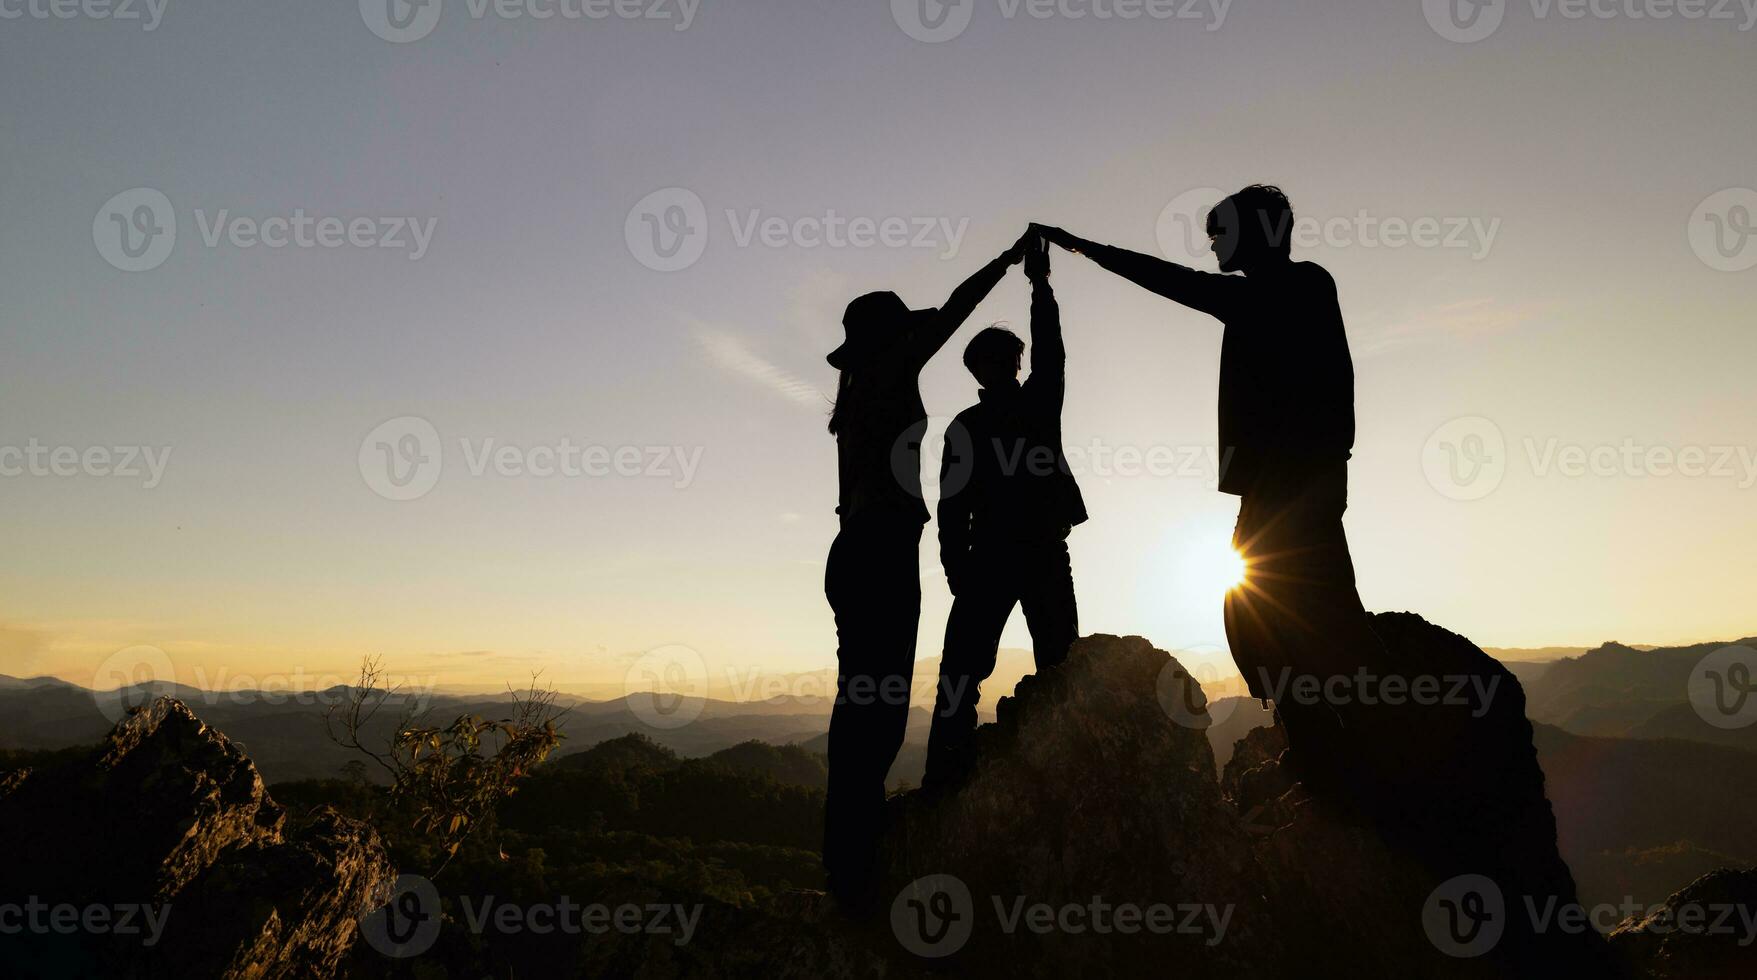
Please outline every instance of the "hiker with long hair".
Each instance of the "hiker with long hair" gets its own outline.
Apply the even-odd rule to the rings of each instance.
[[[840,530],[828,554],[824,590],[835,615],[838,639],[838,686],[829,731],[829,781],[826,801],[824,861],[832,892],[847,905],[864,905],[870,898],[887,774],[905,736],[920,610],[919,541],[929,516],[920,481],[920,448],[928,417],[918,388],[921,370],[1023,254],[1024,238],[959,285],[940,309],[912,310],[893,292],[871,292],[850,302],[843,317],[846,340],[827,359],[841,373],[829,430],[837,440]]]

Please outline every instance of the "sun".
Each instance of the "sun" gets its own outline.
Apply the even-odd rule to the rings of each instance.
[[[1230,533],[1204,535],[1198,540],[1192,541],[1183,561],[1188,582],[1202,590],[1220,594],[1233,590],[1245,582],[1247,575],[1246,561],[1232,545]]]
[[[1213,581],[1227,592],[1243,584],[1246,578],[1247,566],[1244,557],[1228,544],[1219,553],[1214,560]]]
[[[1223,650],[1224,599],[1251,579],[1250,571],[1233,546],[1233,522],[1222,514],[1194,515],[1164,527],[1154,538],[1153,547],[1142,550],[1139,570],[1130,576],[1137,591],[1137,613],[1142,621],[1128,630],[1146,635],[1173,637],[1165,642],[1189,646],[1199,641]]]

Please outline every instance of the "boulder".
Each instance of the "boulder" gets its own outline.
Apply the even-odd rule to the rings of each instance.
[[[1207,703],[1199,686],[1175,660],[1140,637],[1097,635],[1078,640],[1064,665],[1024,678],[1012,696],[997,702],[997,721],[978,730],[978,764],[967,781],[943,797],[916,791],[892,798],[884,844],[886,914],[901,941],[945,956],[952,966],[1005,962],[1009,971],[1037,975],[1138,975],[1176,963],[1179,976],[1246,976],[1254,965],[1277,962],[1282,952],[1247,835],[1232,808],[1221,797],[1213,756],[1201,727],[1174,721],[1184,703],[1203,713]],[[959,943],[935,938],[947,915]]]
[[[8,939],[8,976],[329,977],[356,934],[355,920],[373,894],[395,876],[375,831],[357,821],[327,812],[289,837],[285,811],[269,795],[255,766],[231,740],[203,723],[179,700],[163,698],[133,710],[84,758],[0,781],[10,788],[0,796],[0,838],[11,846],[10,860],[0,864],[0,903],[39,909],[40,924]]]
[[[1639,975],[1656,980],[1746,980],[1757,975],[1757,867],[1740,870],[1721,869],[1700,877],[1657,908],[1625,919],[1610,935],[1611,945]]]

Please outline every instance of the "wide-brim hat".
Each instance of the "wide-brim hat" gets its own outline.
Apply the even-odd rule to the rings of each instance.
[[[843,320],[845,342],[827,355],[827,361],[838,370],[849,370],[894,346],[937,314],[935,309],[912,310],[892,291],[867,293],[848,304]]]

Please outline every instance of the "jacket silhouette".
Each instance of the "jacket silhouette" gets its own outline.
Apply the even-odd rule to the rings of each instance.
[[[1295,471],[1317,471],[1349,460],[1355,436],[1353,369],[1334,279],[1317,263],[1292,262],[1247,276],[1208,273],[1131,251],[1069,238],[1073,247],[1103,268],[1176,302],[1212,316],[1224,323],[1218,401],[1218,433],[1223,463],[1219,490],[1242,497]]]

